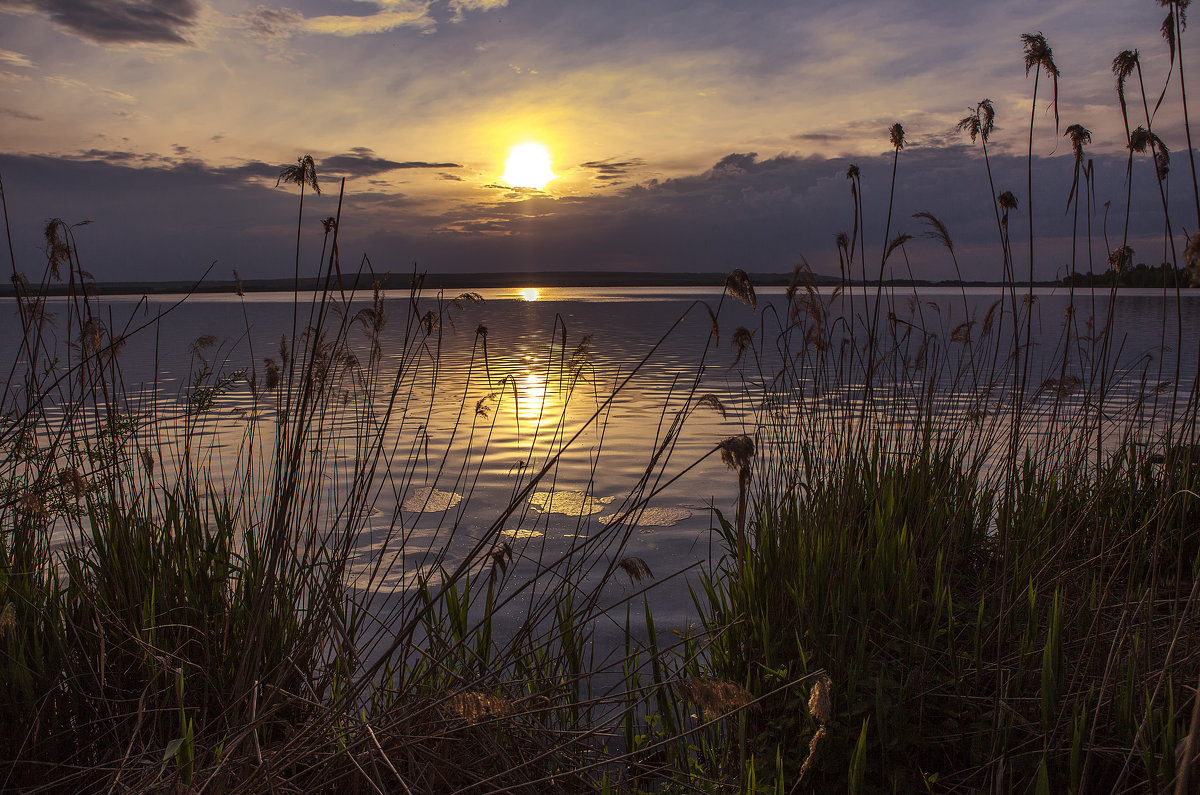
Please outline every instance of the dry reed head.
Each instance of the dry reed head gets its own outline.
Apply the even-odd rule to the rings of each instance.
[[[321,220],[325,235],[328,235],[336,229],[337,221],[335,217],[326,217]]]
[[[987,337],[991,333],[996,315],[997,310],[1001,309],[1003,299],[996,299],[990,306],[985,315],[981,331],[983,337]]]
[[[1123,245],[1116,248],[1109,254],[1107,262],[1109,267],[1116,272],[1120,273],[1132,265],[1133,249],[1127,245]]]
[[[696,403],[696,407],[707,406],[720,414],[723,419],[727,418],[727,409],[721,400],[715,394],[706,394],[699,399]]]
[[[903,149],[906,142],[904,129],[901,124],[897,122],[892,125],[889,129],[889,140],[894,149],[898,151]]]
[[[706,311],[710,321],[710,333],[714,343],[719,344],[719,325],[715,314],[712,309],[707,303],[702,303]]]
[[[37,494],[32,491],[25,491],[19,497],[16,506],[19,512],[27,518],[37,520],[43,520],[49,517],[49,512],[44,500]]]
[[[141,447],[139,450],[139,455],[147,476],[151,476],[153,474],[155,463],[155,459],[151,451],[146,447]]]
[[[951,254],[955,253],[953,243],[947,228],[943,222],[931,213],[923,211],[913,214],[912,218],[916,218],[922,221],[928,226],[928,230],[924,235],[939,241],[944,245]]]
[[[757,304],[755,292],[747,273],[743,269],[735,268],[727,277],[725,285],[726,292],[755,309]]]
[[[471,725],[476,724],[486,719],[510,715],[514,710],[511,702],[492,693],[473,691],[457,691],[449,694],[441,704],[442,711],[450,716],[460,719]]]
[[[1052,51],[1043,34],[1039,32],[1035,34],[1021,34],[1024,50],[1025,65],[1027,77],[1031,70],[1040,68],[1046,72],[1048,76],[1055,78],[1060,77],[1061,73],[1054,62]]]
[[[0,612],[0,639],[4,638],[7,634],[16,628],[16,616],[15,605],[11,602],[6,602],[5,606]]]
[[[912,239],[912,235],[902,233],[896,236],[889,244],[885,252],[884,261],[886,262],[896,250],[902,248],[906,243]]]
[[[736,356],[730,367],[736,366],[742,358],[745,351],[752,348],[753,340],[753,332],[745,327],[738,327],[734,332],[731,341],[731,346],[736,352]]]
[[[264,358],[264,363],[266,368],[264,388],[268,391],[274,391],[279,385],[281,378],[281,369],[274,359],[270,358]]]
[[[302,190],[306,185],[312,188],[317,194],[321,193],[314,161],[311,155],[307,154],[298,158],[296,164],[282,167],[277,179],[276,188],[282,183],[291,183],[299,185]]]
[[[76,467],[62,470],[58,473],[58,480],[60,487],[72,495],[77,502],[82,499],[86,492],[86,480]]]
[[[1124,50],[1114,58],[1111,68],[1116,79],[1118,97],[1123,110],[1126,104],[1124,89],[1126,80],[1139,65],[1138,50]]]
[[[813,684],[810,693],[808,704],[808,711],[820,724],[828,723],[832,718],[832,682],[827,674],[822,673]]]
[[[971,330],[976,321],[973,320],[961,322],[952,329],[950,337],[951,342],[964,343],[969,343],[971,340]]]
[[[637,584],[648,578],[653,578],[652,572],[645,560],[639,557],[628,556],[620,559],[617,565],[630,579],[631,584]]]
[[[755,443],[747,434],[738,436],[730,437],[720,442],[718,446],[721,450],[721,459],[730,469],[741,472],[747,470],[755,454]]]
[[[63,281],[60,269],[60,265],[68,262],[70,257],[70,249],[66,239],[67,225],[61,218],[53,218],[45,225],[44,234],[46,243],[45,250],[48,266],[54,279],[59,282]]]
[[[701,709],[706,719],[710,720],[727,715],[752,703],[753,697],[746,689],[730,681],[708,678],[697,678],[680,682],[677,687],[683,697],[695,704]]]

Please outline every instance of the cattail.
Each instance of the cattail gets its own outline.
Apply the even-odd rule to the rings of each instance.
[[[236,293],[240,298],[245,296],[243,283],[237,270],[233,269],[233,275],[235,282],[235,289]]]

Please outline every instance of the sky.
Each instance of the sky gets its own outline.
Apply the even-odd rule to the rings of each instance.
[[[590,270],[787,272],[803,260],[817,273],[839,273],[835,236],[854,227],[848,166],[860,167],[867,260],[875,273],[886,238],[914,234],[907,257],[888,260],[888,275],[952,278],[955,264],[914,213],[931,212],[946,224],[965,278],[998,279],[1002,255],[982,148],[955,126],[984,97],[994,102],[997,122],[987,146],[997,192],[1011,190],[1021,206],[1009,224],[1014,239],[1028,238],[1026,169],[1035,72],[1025,73],[1021,34],[1043,32],[1060,72],[1056,131],[1052,84],[1039,77],[1033,137],[1035,268],[1037,278],[1061,276],[1072,267],[1072,227],[1076,225],[1075,268],[1104,270],[1108,251],[1127,239],[1138,261],[1160,263],[1169,252],[1153,162],[1139,154],[1128,184],[1126,137],[1110,65],[1119,51],[1138,49],[1151,110],[1170,69],[1169,49],[1158,31],[1166,11],[1157,0],[844,0],[840,2],[738,0],[286,0],[0,0],[0,170],[17,268],[36,277],[44,267],[42,228],[53,217],[73,225],[82,265],[99,280],[212,278],[274,278],[293,273],[300,190],[277,181],[281,168],[311,154],[322,194],[305,193],[301,229],[304,272],[315,272],[323,234],[320,219],[335,214],[344,177],[339,249],[349,271],[367,258],[376,272],[460,272]],[[1167,195],[1176,243],[1198,224],[1176,73],[1152,125],[1173,155]],[[1076,160],[1064,131],[1074,123],[1092,131],[1094,213],[1068,211]],[[538,190],[505,182],[505,164],[512,147],[532,141],[547,148],[556,178]],[[1132,124],[1146,124],[1139,89],[1130,86]],[[895,159],[888,127],[902,123],[907,144]],[[1185,67],[1200,56],[1190,29],[1181,40]]]

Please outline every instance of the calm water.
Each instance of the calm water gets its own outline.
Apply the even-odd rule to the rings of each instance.
[[[385,590],[410,588],[417,573],[433,572],[433,553],[449,566],[481,537],[531,474],[558,452],[559,460],[500,530],[514,551],[514,565],[528,569],[592,538],[599,558],[627,535],[624,554],[644,558],[658,580],[709,560],[713,507],[732,519],[738,480],[711,450],[723,438],[754,431],[757,404],[783,359],[796,354],[773,345],[785,312],[782,288],[760,290],[758,312],[705,287],[599,289],[483,290],[484,301],[449,310],[451,320],[400,376],[401,398],[391,410],[385,462],[370,531],[361,543],[356,575],[369,578],[381,554],[396,565],[374,585]],[[252,294],[245,297],[200,294],[175,307],[173,297],[105,299],[101,315],[113,329],[131,329],[167,314],[130,340],[118,359],[134,412],[159,416],[160,434],[180,425],[195,373],[208,368],[218,375],[253,370],[263,379],[266,357],[278,358],[280,336],[293,333],[291,294]],[[1174,377],[1177,348],[1185,393],[1195,373],[1200,315],[1200,295],[1186,294],[1179,305],[1160,291],[1121,292],[1112,313],[1118,344],[1112,366],[1129,380],[1129,390]],[[892,312],[893,324],[919,323],[945,341],[967,316],[979,323],[1002,292],[993,288],[924,288],[897,290],[879,316]],[[219,479],[234,469],[247,428],[255,421],[273,428],[274,409],[254,402],[245,381],[234,381],[199,425],[201,442]],[[1067,301],[1064,290],[1039,290],[1034,312],[1034,382],[1057,374]],[[382,343],[380,397],[401,364],[408,300],[391,298]],[[710,407],[696,408],[683,420],[667,458],[661,457],[646,484],[647,465],[690,396],[715,395],[727,410],[724,417]],[[683,576],[662,588],[656,618],[665,625],[684,622],[692,613]],[[1093,310],[1103,325],[1108,299],[1076,295],[1078,332],[1085,335]],[[20,329],[14,310],[6,306],[0,355],[11,361]],[[745,355],[737,366],[730,342],[737,327],[748,329],[762,356]],[[623,523],[631,490],[644,496],[681,473],[685,473]],[[831,317],[863,315],[867,296],[839,298]],[[698,300],[719,308],[720,344],[711,342],[709,316]],[[607,587],[614,602],[635,590],[627,578],[615,577]],[[206,334],[216,342],[197,351],[193,343]],[[354,454],[344,450],[334,458],[349,468]],[[829,342],[837,346],[839,324],[830,321]],[[367,355],[366,336],[356,330],[363,360]],[[487,326],[485,358],[477,328]],[[422,311],[437,306],[432,296],[423,301]]]

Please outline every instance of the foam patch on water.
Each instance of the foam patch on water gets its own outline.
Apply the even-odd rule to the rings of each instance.
[[[544,536],[542,532],[533,530],[514,528],[501,531],[501,535],[507,536],[514,539],[526,539]]]
[[[671,507],[653,507],[645,509],[640,515],[633,514],[637,517],[636,525],[642,527],[671,527],[689,518],[693,515],[692,511],[683,508]],[[608,525],[616,520],[622,514],[614,514],[607,516],[599,517],[598,521],[602,524]]]
[[[608,504],[615,500],[615,496],[594,498],[584,492],[576,491],[565,491],[543,492],[538,491],[532,494],[529,499],[530,506],[543,513],[556,513],[577,517],[599,513]]]
[[[462,495],[452,492],[442,491],[432,487],[421,487],[414,492],[401,504],[404,510],[412,512],[438,512],[447,510],[457,505],[462,499]]]

